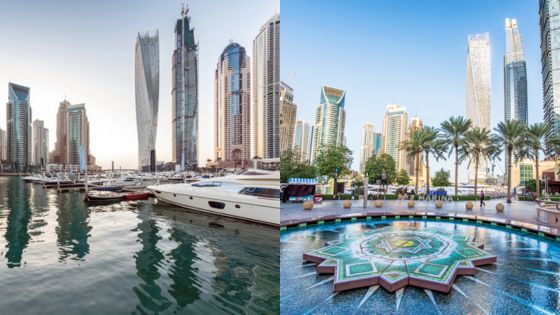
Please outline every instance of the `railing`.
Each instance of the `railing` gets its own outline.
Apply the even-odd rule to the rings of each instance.
[[[560,202],[555,201],[536,199],[537,204],[536,209],[537,220],[549,226],[560,228]]]

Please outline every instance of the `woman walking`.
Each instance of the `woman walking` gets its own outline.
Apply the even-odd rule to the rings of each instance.
[[[480,207],[483,208],[481,207],[485,206],[485,202],[484,201],[485,195],[483,190],[481,188],[480,199]]]

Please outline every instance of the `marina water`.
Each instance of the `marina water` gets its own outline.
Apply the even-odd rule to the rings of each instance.
[[[0,313],[5,314],[144,314],[161,313],[186,314],[279,313],[279,237],[277,229],[228,219],[193,213],[180,208],[152,201],[124,202],[110,205],[90,206],[83,202],[84,195],[80,192],[57,193],[55,189],[45,189],[36,184],[25,184],[20,177],[0,177]]]

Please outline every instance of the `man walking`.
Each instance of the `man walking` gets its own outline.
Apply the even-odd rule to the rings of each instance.
[[[481,188],[480,199],[480,207],[483,208],[481,207],[485,206],[485,202],[484,201],[485,195],[483,190]]]

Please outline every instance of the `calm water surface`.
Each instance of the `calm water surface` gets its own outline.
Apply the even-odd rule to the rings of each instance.
[[[279,313],[279,235],[277,229],[210,216],[186,212],[177,207],[147,202],[123,203],[101,206],[89,207],[83,203],[83,192],[57,194],[55,190],[45,190],[40,185],[26,184],[18,177],[0,177],[0,314],[140,314],[163,313],[192,314]]]

